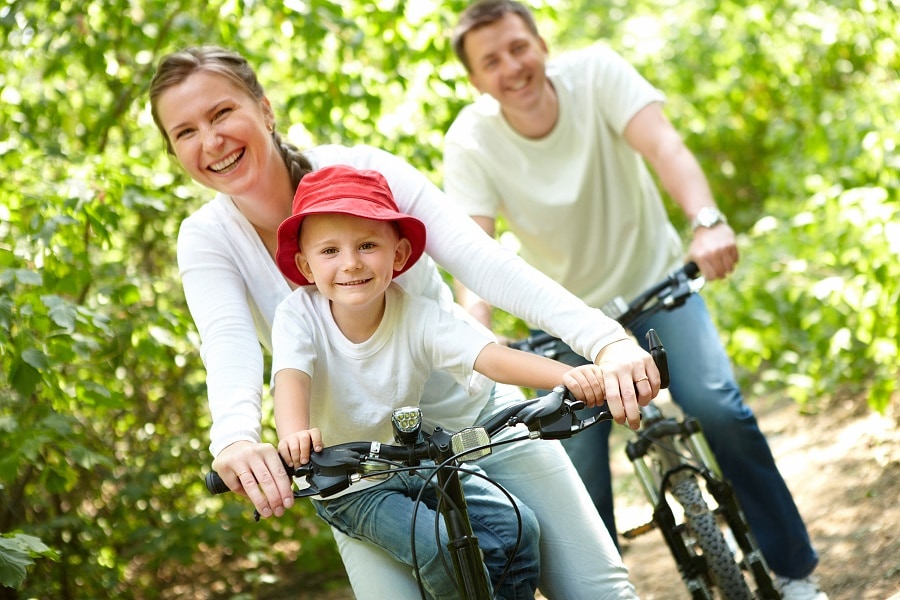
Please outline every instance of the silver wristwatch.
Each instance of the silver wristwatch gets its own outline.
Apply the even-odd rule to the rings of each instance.
[[[691,228],[693,232],[700,227],[709,228],[721,223],[727,224],[727,220],[724,214],[718,209],[714,207],[706,206],[700,209],[696,216],[691,222]]]

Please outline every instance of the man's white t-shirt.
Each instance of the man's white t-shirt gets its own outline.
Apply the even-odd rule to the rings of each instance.
[[[499,103],[487,94],[462,110],[446,135],[444,159],[444,191],[471,216],[502,217],[521,243],[520,256],[591,306],[601,306],[619,294],[629,300],[681,263],[684,255],[679,237],[668,218],[656,186],[640,155],[624,140],[623,131],[635,114],[650,103],[664,101],[664,96],[620,56],[605,46],[595,45],[547,62],[547,74],[559,98],[559,118],[553,130],[544,138],[532,139],[519,135],[502,116]]]

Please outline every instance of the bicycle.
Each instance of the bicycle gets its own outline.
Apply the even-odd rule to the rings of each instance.
[[[648,523],[624,532],[622,536],[629,540],[659,528],[675,561],[681,576],[693,600],[713,600],[715,588],[724,600],[779,599],[765,560],[743,514],[731,485],[723,476],[697,420],[688,416],[680,420],[665,416],[653,402],[642,409],[642,425],[625,449],[645,497],[653,508],[652,518]],[[700,290],[704,282],[696,263],[689,262],[629,302],[618,296],[602,308],[603,312],[627,328],[635,326],[661,310],[671,310],[684,304],[690,295]],[[554,358],[561,354],[560,341],[549,334],[541,332],[522,340],[511,342],[512,347]],[[755,585],[753,591],[743,572],[749,572]],[[726,537],[726,530],[737,547],[734,553]],[[707,503],[706,497],[711,497],[717,505],[711,509]],[[678,517],[672,506],[672,501],[679,506]]]
[[[493,446],[529,439],[564,439],[600,422],[613,419],[605,403],[597,413],[586,419],[579,418],[576,413],[584,408],[584,403],[573,399],[562,385],[545,395],[519,401],[508,406],[483,423],[452,433],[438,426],[429,434],[422,430],[422,411],[416,407],[397,408],[391,417],[396,445],[370,441],[349,442],[323,448],[320,452],[313,452],[308,463],[296,469],[284,464],[290,478],[305,480],[307,487],[292,490],[295,498],[318,496],[325,498],[346,489],[362,479],[384,477],[400,470],[422,471],[429,482],[436,478],[440,498],[439,511],[445,522],[449,540],[447,545],[461,598],[465,600],[492,600],[493,592],[468,515],[460,474],[468,471],[461,464],[489,455]],[[648,346],[661,374],[667,374],[665,351],[656,333],[652,330],[647,333]],[[213,495],[228,492],[229,488],[214,470],[205,477],[206,487]],[[527,426],[528,435],[497,442],[492,441],[495,435],[519,424]],[[417,576],[421,598],[427,598],[423,586]],[[421,461],[432,461],[434,465],[423,465]]]

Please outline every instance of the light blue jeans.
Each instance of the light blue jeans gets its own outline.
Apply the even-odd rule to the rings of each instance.
[[[413,565],[413,551],[411,543],[412,520],[416,499],[423,488],[422,501],[416,512],[415,531],[415,554],[423,586],[431,598],[438,600],[454,600],[460,596],[447,546],[449,538],[443,517],[438,520],[439,543],[435,535],[439,494],[435,491],[436,477],[429,483],[424,482],[434,464],[423,463],[418,475],[402,472],[377,486],[329,500],[313,500],[316,510],[323,520],[349,536],[368,541],[384,549],[397,560],[408,565]],[[521,539],[518,549],[513,553],[519,529],[519,522],[508,498],[494,485],[477,475],[465,474],[462,481],[469,517],[497,598],[512,600],[533,600],[540,574],[538,541],[539,528],[536,518],[530,509],[514,498],[521,518]],[[498,588],[498,583],[508,563],[511,568]],[[477,467],[468,466],[472,471],[481,472]]]
[[[536,516],[540,527],[540,591],[550,600],[629,600],[637,598],[626,569],[584,486],[559,441],[527,440],[495,447],[493,453],[477,461],[478,466],[531,509]],[[371,543],[353,538],[332,527],[342,559],[357,600],[417,600],[419,596],[408,567]],[[497,385],[494,393],[477,420],[479,422],[507,403],[522,399],[521,390],[512,386]],[[526,431],[521,427],[499,434],[494,440],[522,436]]]
[[[646,349],[645,334],[650,327],[657,331],[666,350],[671,381],[669,390],[673,399],[685,413],[698,419],[725,477],[731,482],[744,512],[769,566],[778,575],[791,578],[807,577],[816,567],[819,558],[812,546],[804,523],[753,414],[744,402],[729,361],[702,298],[695,294],[683,306],[671,311],[661,311],[631,331]],[[609,427],[595,426],[583,433],[562,443],[586,485],[611,534],[616,535],[609,467]],[[569,354],[559,359],[570,364],[584,364],[584,360],[565,347]]]

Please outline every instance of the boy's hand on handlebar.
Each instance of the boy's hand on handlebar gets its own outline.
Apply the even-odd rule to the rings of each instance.
[[[292,506],[294,502],[292,483],[277,451],[271,444],[247,441],[239,441],[228,446],[219,453],[213,462],[212,467],[232,491],[250,498],[261,517],[280,516],[284,514],[284,509]]]
[[[309,462],[310,455],[312,451],[321,451],[323,447],[323,442],[321,433],[318,428],[310,428],[312,429],[298,431],[285,436],[279,441],[278,450],[281,456],[287,464],[296,468]]]
[[[575,367],[563,375],[562,383],[567,388],[574,398],[585,403],[587,407],[601,406],[605,400],[605,395],[602,370],[597,365],[589,364]]]
[[[625,339],[610,344],[602,349],[595,360],[602,373],[602,378],[608,407],[616,423],[625,424],[636,431],[640,426],[640,407],[645,406],[660,392],[660,374],[651,356],[630,339]]]

